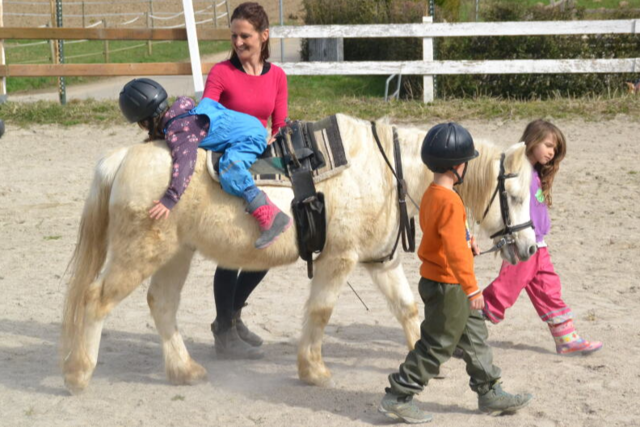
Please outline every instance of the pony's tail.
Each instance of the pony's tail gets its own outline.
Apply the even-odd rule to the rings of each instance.
[[[73,350],[79,350],[78,355],[85,355],[84,340],[84,319],[86,299],[86,290],[99,274],[105,262],[107,254],[107,236],[109,221],[109,212],[108,208],[112,185],[118,170],[129,148],[120,148],[100,160],[97,164],[89,195],[86,200],[79,228],[76,246],[72,257],[67,267],[66,273],[70,273],[68,287],[64,303],[60,352],[63,364]]]

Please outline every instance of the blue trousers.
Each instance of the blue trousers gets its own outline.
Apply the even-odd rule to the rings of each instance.
[[[199,147],[212,151],[224,153],[219,162],[219,169],[220,181],[223,189],[230,194],[241,197],[246,189],[256,185],[249,171],[251,166],[267,147],[267,131],[260,121],[252,116],[227,109],[219,103],[208,98],[203,98],[197,106],[188,113],[208,116],[210,120],[210,127],[207,136],[200,142]]]

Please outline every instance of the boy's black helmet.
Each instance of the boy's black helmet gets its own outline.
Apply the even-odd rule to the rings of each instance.
[[[422,145],[421,154],[422,160],[432,172],[443,173],[455,166],[461,164],[478,157],[479,153],[475,149],[473,139],[469,132],[462,126],[454,122],[439,124],[430,129],[425,138]]]
[[[157,82],[147,78],[135,79],[126,84],[120,94],[119,101],[120,109],[127,120],[132,123],[151,118],[155,118],[160,114],[168,107],[166,90]]]

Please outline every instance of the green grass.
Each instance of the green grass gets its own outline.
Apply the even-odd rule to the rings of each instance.
[[[419,101],[403,101],[383,102],[383,89],[374,78],[338,77],[300,77],[290,78],[289,118],[296,120],[317,120],[336,113],[342,113],[368,120],[389,116],[394,120],[416,122],[420,121],[484,119],[489,120],[531,119],[538,117],[552,117],[556,119],[579,119],[591,121],[612,119],[619,115],[625,115],[627,120],[640,121],[640,96],[626,95],[615,95],[608,97],[593,96],[580,98],[559,97],[546,100],[513,100],[482,97],[463,99],[438,100],[427,105]],[[5,120],[8,134],[12,127],[26,127],[38,124],[53,124],[66,126],[85,124],[101,126],[126,125],[116,101],[73,100],[63,106],[56,102],[16,103],[10,102],[0,105],[0,118]]]
[[[587,9],[597,9],[601,8],[612,9],[618,9],[621,0],[579,0],[575,3],[580,7],[583,7]],[[524,4],[530,6],[534,6],[539,3],[546,5],[550,4],[550,0],[500,0],[501,2],[510,3],[519,3]],[[628,8],[640,8],[640,0],[626,0],[629,5]]]
[[[147,44],[143,41],[109,41],[109,51],[141,45],[135,48],[117,52],[109,52],[109,63],[126,63],[173,62],[187,61],[189,58],[187,41],[165,42],[152,42],[152,55],[148,54]],[[103,41],[88,41],[80,43],[65,44],[64,50],[67,63],[73,64],[84,63],[105,63],[105,58],[103,54],[105,46]],[[10,48],[6,50],[7,64],[33,63],[50,64],[50,48],[48,44],[19,48]],[[53,87],[57,84],[57,77],[31,77],[27,78],[11,77],[7,80],[7,93]],[[226,41],[204,41],[199,43],[200,52],[203,56],[228,50],[230,44]],[[66,77],[66,84],[72,84],[81,83],[99,79],[95,77]],[[33,40],[21,40],[10,43],[13,44],[17,42],[21,44],[37,42]],[[75,55],[95,54],[95,55],[73,58]]]
[[[307,100],[311,99],[315,100],[328,101],[335,99],[337,93],[342,97],[363,96],[384,96],[385,81],[387,77],[375,76],[288,76],[289,92],[289,98],[295,100]]]
[[[617,10],[623,10],[619,6],[620,0],[578,0],[576,3],[579,7],[591,10],[601,9],[601,8]],[[462,22],[475,21],[475,0],[461,0],[460,13],[460,21]],[[550,0],[479,0],[479,5],[480,9],[490,1],[492,2],[505,3],[516,3],[531,7],[540,4],[547,6],[550,4]],[[640,0],[626,0],[628,4],[627,8],[634,9],[640,9]],[[594,18],[598,19],[602,18]]]

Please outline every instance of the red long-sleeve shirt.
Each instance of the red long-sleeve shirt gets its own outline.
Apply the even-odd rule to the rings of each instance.
[[[272,135],[275,135],[284,124],[288,113],[288,92],[286,75],[282,69],[270,63],[265,63],[265,70],[261,76],[247,75],[242,69],[238,67],[239,63],[233,64],[230,59],[216,64],[211,70],[207,79],[203,96],[219,102],[228,109],[251,115],[259,119],[266,128],[269,117],[272,122]]]
[[[442,283],[459,284],[470,300],[480,297],[480,293],[474,271],[474,262],[470,242],[470,235],[466,223],[466,212],[460,196],[452,190],[433,183],[428,188],[423,197],[420,208],[420,225],[423,232],[423,237],[418,250],[418,255],[422,263],[420,271],[422,277]]]

